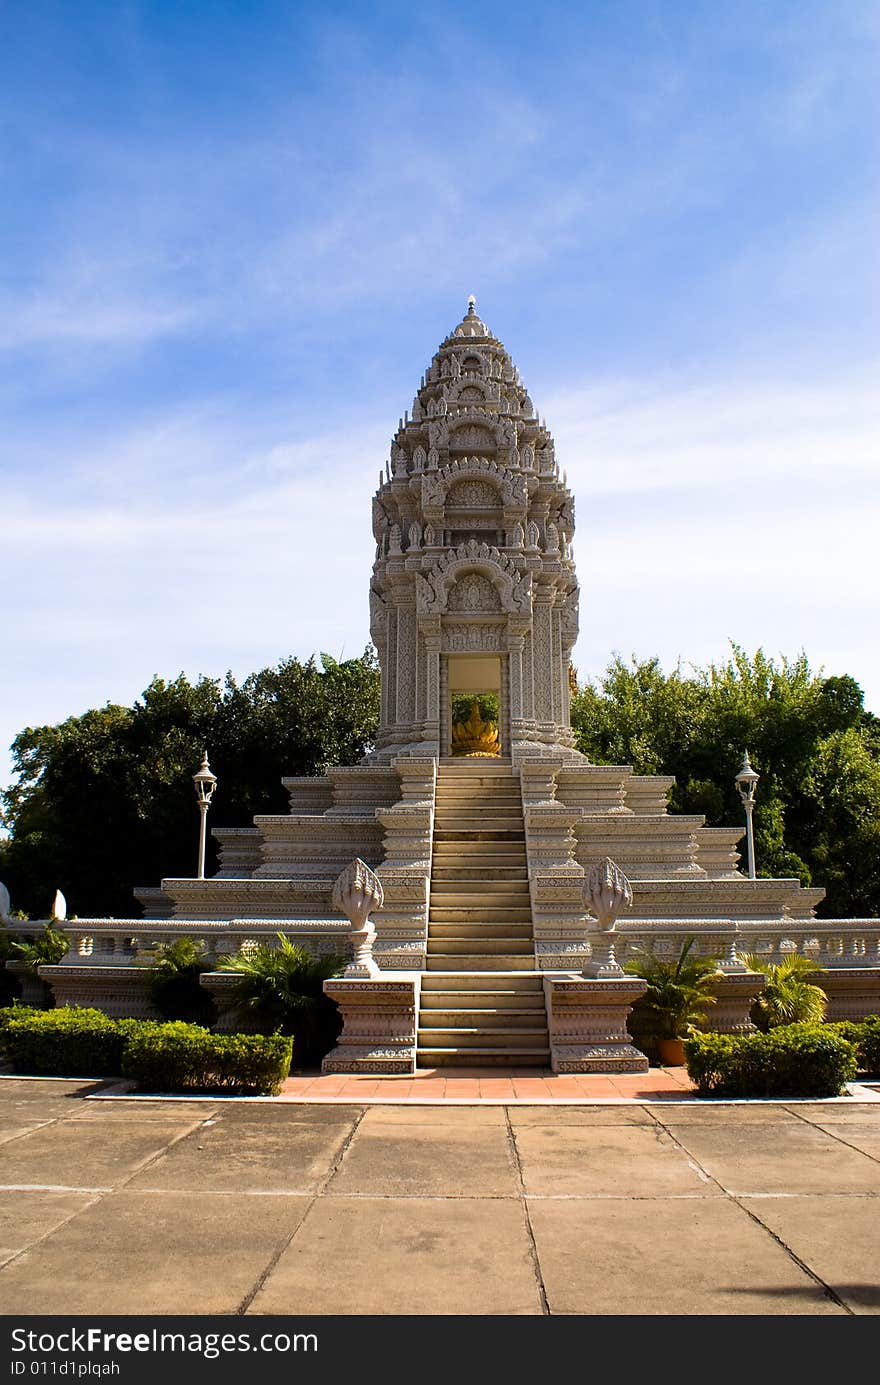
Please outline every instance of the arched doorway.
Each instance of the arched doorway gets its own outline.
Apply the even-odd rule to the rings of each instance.
[[[445,657],[444,751],[447,755],[495,758],[505,753],[507,737],[507,716],[504,701],[505,681],[503,674],[502,657],[498,654],[454,654]]]

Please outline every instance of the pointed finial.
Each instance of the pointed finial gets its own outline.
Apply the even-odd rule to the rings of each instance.
[[[476,298],[472,293],[468,298],[468,315],[475,315]]]

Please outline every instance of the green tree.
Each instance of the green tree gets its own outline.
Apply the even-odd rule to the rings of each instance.
[[[284,812],[287,802],[281,774],[319,774],[332,764],[357,762],[369,747],[378,721],[378,668],[370,650],[359,658],[338,662],[323,654],[321,662],[292,659],[249,676],[240,684],[229,674],[224,682],[203,678],[192,684],[183,674],[171,682],[156,677],[131,708],[109,704],[51,727],[26,728],[12,744],[17,782],[3,794],[3,823],[11,835],[0,844],[0,873],[16,904],[35,917],[45,916],[56,888],[61,887],[79,916],[134,917],[139,912],[131,891],[136,885],[157,883],[164,876],[191,876],[195,870],[198,821],[191,778],[206,745],[219,778],[213,821],[228,827],[250,826],[255,812]]]
[[[577,690],[571,707],[578,747],[595,762],[632,764],[637,773],[675,775],[669,806],[672,812],[703,813],[710,825],[742,825],[743,812],[734,781],[745,748],[761,777],[754,816],[758,875],[798,877],[804,885],[817,883],[827,890],[820,912],[828,917],[878,914],[880,899],[880,724],[864,709],[861,688],[851,676],[826,678],[812,670],[805,655],[776,661],[759,650],[751,657],[734,644],[728,661],[685,673],[680,666],[666,675],[657,660],[614,659],[603,677]]]

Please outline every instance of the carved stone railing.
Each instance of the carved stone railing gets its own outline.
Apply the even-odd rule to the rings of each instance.
[[[584,869],[575,859],[577,843],[574,829],[583,815],[583,808],[566,806],[556,800],[556,777],[563,764],[562,760],[524,760],[519,766],[536,962],[538,970],[581,970],[588,954],[585,949],[586,914],[582,896]]]
[[[400,779],[400,800],[390,807],[376,810],[375,816],[385,830],[384,861],[375,868],[385,894],[383,907],[374,917],[377,933],[373,956],[380,969],[420,971],[424,965],[426,952],[437,764],[434,757],[396,756],[391,765]]]
[[[739,954],[753,953],[770,963],[778,963],[785,955],[796,952],[807,957],[826,969],[880,967],[880,919],[819,920],[748,920],[690,919],[678,921],[629,919],[620,922],[618,956],[621,961],[637,947],[664,957],[676,956],[684,938],[694,935],[696,955],[726,955],[732,943]]]
[[[675,924],[629,919],[618,930],[618,959],[625,962],[638,948],[665,959],[677,958],[686,937],[695,937],[694,954],[729,959],[734,951],[740,960],[751,953],[771,965],[794,952],[813,961],[822,969],[812,978],[828,996],[827,1020],[856,1019],[880,1012],[880,919],[873,919],[786,921],[770,924],[760,921],[687,920]],[[708,1013],[709,1027],[741,1029],[743,1023],[725,1024],[726,1006],[731,1001],[735,1009],[737,976],[730,971],[717,989],[719,1006]]]
[[[61,968],[132,967],[143,963],[158,945],[185,936],[203,947],[208,962],[233,954],[252,941],[275,946],[279,931],[292,938],[317,956],[335,954],[346,956],[348,951],[348,924],[340,918],[310,919],[155,920],[83,919],[69,920],[63,925],[70,949],[60,964]],[[9,931],[23,939],[37,935],[44,925],[39,921],[11,924]]]

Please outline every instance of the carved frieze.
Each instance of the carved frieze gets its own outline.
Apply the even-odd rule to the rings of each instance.
[[[479,622],[465,623],[444,623],[442,633],[442,650],[449,653],[464,652],[503,652],[506,641],[506,626],[502,624],[487,624]]]

